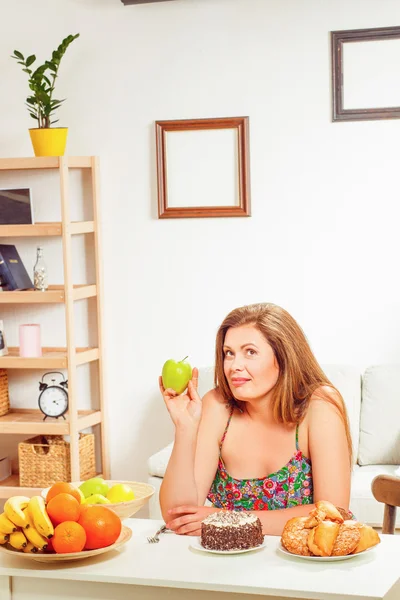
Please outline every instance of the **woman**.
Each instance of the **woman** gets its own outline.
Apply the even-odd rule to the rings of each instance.
[[[221,324],[216,337],[215,388],[207,393],[201,402],[197,392],[197,369],[193,369],[193,376],[186,393],[178,395],[171,389],[164,389],[160,377],[160,387],[168,410],[175,425],[175,439],[173,449],[160,491],[161,510],[167,526],[179,534],[200,535],[201,522],[208,514],[223,509],[253,511],[261,520],[264,534],[280,535],[288,518],[308,515],[315,501],[328,500],[338,506],[349,509],[352,447],[346,410],[341,396],[321,370],[299,325],[284,309],[272,304],[255,304],[233,310]],[[203,506],[207,498],[214,506]]]

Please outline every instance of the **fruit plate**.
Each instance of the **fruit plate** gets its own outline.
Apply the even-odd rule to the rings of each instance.
[[[287,550],[281,545],[277,547],[280,552],[289,556],[292,558],[296,558],[306,560],[317,562],[328,562],[341,561],[351,559],[363,555],[376,547],[374,546],[356,554],[352,554],[341,556],[329,556],[325,557],[315,556],[307,556],[299,555],[292,553]]]
[[[135,495],[135,499],[130,501],[111,504],[101,504],[101,506],[106,506],[115,512],[120,518],[122,520],[132,517],[137,512],[146,504],[147,504],[151,497],[155,492],[155,488],[149,484],[142,482],[128,481],[106,480],[106,483],[111,487],[116,484],[122,483],[131,487]],[[41,495],[45,500],[50,487],[42,490]],[[76,487],[80,486],[82,482],[72,482]]]
[[[227,550],[223,551],[215,550],[208,549],[202,546],[200,541],[201,537],[195,539],[190,543],[189,547],[197,551],[202,551],[202,552],[218,554],[224,555],[239,554],[247,552],[252,552],[257,551],[263,549],[266,545],[265,539],[262,544],[256,547],[245,549]]]
[[[9,549],[2,545],[0,545],[0,552],[16,557],[44,563],[55,563],[71,561],[81,560],[116,550],[129,541],[132,535],[132,531],[129,527],[122,525],[122,529],[119,537],[115,543],[107,547],[97,549],[66,554],[38,553],[25,553],[17,550]]]

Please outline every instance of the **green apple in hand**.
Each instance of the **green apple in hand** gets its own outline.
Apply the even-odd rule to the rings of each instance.
[[[162,370],[162,381],[165,389],[169,388],[173,389],[176,393],[180,394],[184,392],[192,376],[192,368],[189,363],[185,362],[186,358],[178,362],[172,359],[166,361]]]

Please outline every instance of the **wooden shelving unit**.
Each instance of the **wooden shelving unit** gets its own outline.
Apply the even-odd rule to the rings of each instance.
[[[0,238],[61,237],[63,246],[64,284],[50,286],[46,292],[24,291],[0,292],[0,305],[14,304],[23,312],[23,305],[35,304],[64,304],[67,346],[63,348],[43,348],[41,358],[20,358],[18,348],[9,348],[9,355],[0,358],[0,368],[11,369],[41,369],[45,370],[64,369],[68,371],[69,410],[66,419],[44,419],[40,410],[24,409],[13,409],[6,415],[0,418],[0,434],[37,435],[69,435],[71,446],[71,481],[79,481],[79,431],[99,425],[101,453],[101,473],[106,479],[110,476],[106,425],[105,420],[102,313],[101,244],[99,226],[99,166],[97,157],[34,157],[30,158],[0,158],[0,171],[49,170],[55,170],[59,173],[62,218],[60,222],[47,222],[30,225],[0,225]],[[93,220],[77,222],[70,221],[69,200],[69,169],[90,169],[92,184]],[[72,235],[93,234],[96,269],[96,283],[73,285],[71,247]],[[79,348],[75,346],[74,302],[96,297],[97,313],[97,348]],[[96,410],[77,410],[77,367],[93,361],[98,362],[99,396]],[[18,476],[14,474],[0,484],[0,498],[6,498],[15,494],[32,495],[38,493],[40,489],[19,487]]]

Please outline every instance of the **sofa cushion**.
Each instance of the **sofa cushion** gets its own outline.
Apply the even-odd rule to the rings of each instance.
[[[360,441],[358,459],[359,465],[370,465],[379,464],[400,465],[400,365],[382,365],[369,367],[364,373],[362,385],[361,419],[360,428]]]
[[[148,472],[150,476],[160,477],[163,478],[172,452],[173,442],[172,442],[150,457],[147,462]]]
[[[205,367],[199,368],[198,391],[201,398],[209,391],[214,388],[214,371],[215,371],[213,367]]]
[[[331,365],[328,364],[320,366],[328,378],[341,394],[344,400],[348,415],[352,439],[354,462],[358,456],[359,440],[360,416],[361,394],[361,375],[359,370],[355,367],[347,365]]]

